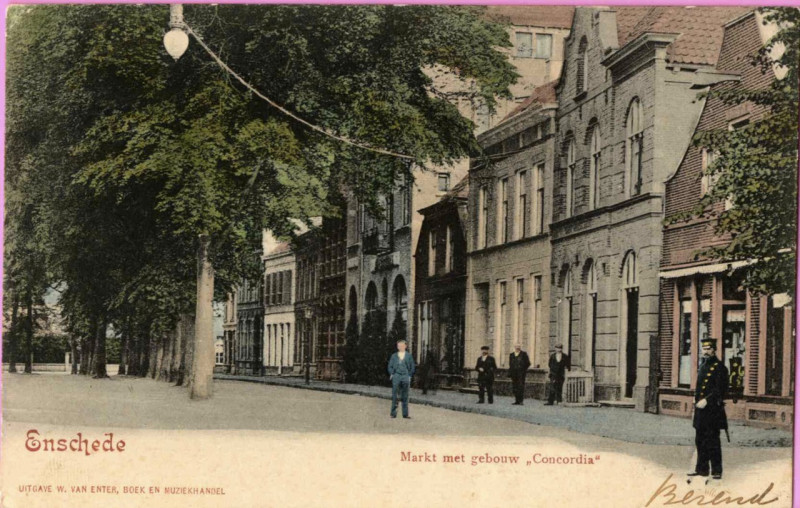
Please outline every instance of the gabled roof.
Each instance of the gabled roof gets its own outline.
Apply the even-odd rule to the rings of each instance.
[[[291,250],[291,245],[287,242],[281,242],[276,244],[274,248],[272,248],[269,252],[265,252],[265,255],[273,255],[282,253],[287,252]]]
[[[466,199],[468,197],[469,189],[469,175],[465,175],[459,182],[448,191],[442,199],[442,201],[451,199],[456,198],[462,198]]]
[[[535,109],[540,107],[545,104],[550,104],[557,103],[556,86],[559,80],[554,80],[537,87],[532,91],[531,95],[504,117],[501,123],[528,110]]]
[[[724,24],[752,10],[752,7],[616,7],[617,19],[617,28],[620,48],[645,33],[674,33],[680,36],[667,48],[667,59],[674,63],[705,65],[716,65],[724,32]]]
[[[531,5],[526,6],[514,5],[493,5],[487,7],[487,14],[491,19],[506,18],[510,21],[512,25],[523,26],[533,26],[545,28],[555,28],[570,29],[574,12],[574,7],[570,6],[551,6],[541,5],[537,6]]]

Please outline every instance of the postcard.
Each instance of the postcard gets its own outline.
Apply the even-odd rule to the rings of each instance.
[[[799,10],[787,7],[683,6],[180,4],[19,4],[6,10],[1,505],[9,507],[432,507],[557,506],[561,507],[792,506],[796,362]]]

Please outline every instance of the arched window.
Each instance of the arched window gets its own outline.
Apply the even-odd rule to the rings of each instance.
[[[629,107],[626,122],[626,149],[625,153],[626,165],[626,196],[632,196],[637,195],[641,192],[642,178],[643,123],[642,118],[641,104],[638,98],[634,98]]]
[[[563,298],[561,306],[561,317],[562,321],[561,325],[560,342],[562,343],[564,350],[567,354],[572,354],[572,338],[573,332],[572,328],[573,322],[573,297],[572,274],[571,268],[567,267],[564,272],[563,287]]]
[[[583,37],[580,42],[579,46],[577,63],[576,84],[576,94],[579,94],[587,89],[588,57],[587,48],[587,41],[586,37]]]
[[[589,210],[597,208],[599,200],[599,174],[601,162],[601,144],[599,126],[595,124],[591,134],[590,147],[590,155],[589,188]]]
[[[370,282],[367,288],[365,299],[365,310],[368,312],[376,310],[378,305],[378,299],[377,288],[374,282]]]
[[[583,364],[586,371],[592,371],[596,364],[596,348],[597,314],[597,276],[595,263],[592,259],[586,262],[586,284],[585,335],[585,351]]]
[[[565,188],[565,213],[566,217],[570,217],[573,215],[574,191],[574,187],[573,183],[574,179],[576,164],[575,143],[574,139],[570,139],[567,146],[566,160],[567,166]]]
[[[407,321],[407,309],[408,303],[406,285],[402,276],[398,275],[395,280],[393,286],[393,290],[394,310],[401,316],[404,321]]]
[[[638,281],[636,273],[637,268],[636,265],[636,254],[631,250],[626,256],[623,265],[622,270],[623,288],[629,289],[638,287]]]

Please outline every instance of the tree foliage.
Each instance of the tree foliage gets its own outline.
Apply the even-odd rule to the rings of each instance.
[[[690,212],[669,219],[675,221],[699,215],[712,216],[715,220],[715,232],[719,237],[731,239],[726,244],[704,248],[698,255],[715,259],[751,261],[742,269],[744,285],[753,291],[765,293],[793,293],[796,281],[798,134],[798,60],[800,45],[800,11],[793,8],[767,8],[763,9],[765,22],[777,23],[780,29],[753,58],[752,64],[761,67],[762,72],[772,73],[775,62],[787,73],[780,79],[775,79],[769,87],[762,89],[749,89],[742,86],[720,87],[709,92],[708,96],[731,106],[748,103],[767,109],[762,119],[735,130],[721,129],[698,133],[693,143],[715,154],[714,161],[706,170],[706,177],[714,182],[710,190]],[[782,55],[776,60],[771,56],[778,47],[783,49]],[[727,207],[723,203],[727,200],[732,205]]]
[[[49,284],[65,284],[62,303],[69,331],[88,349],[104,348],[105,335],[95,329],[109,324],[123,333],[123,351],[141,374],[161,348],[180,358],[193,356],[184,336],[180,352],[163,345],[164,333],[176,333],[180,317],[193,313],[198,236],[208,237],[218,299],[244,277],[257,278],[262,230],[290,236],[299,220],[336,213],[329,197],[345,187],[372,204],[410,170],[408,161],[340,143],[280,113],[231,78],[194,40],[181,60],[174,62],[161,45],[168,18],[167,5],[37,5],[9,9],[6,181],[7,185],[7,258],[13,269],[8,274],[25,273],[40,294]],[[362,143],[408,155],[416,164],[443,164],[462,158],[477,148],[472,126],[443,95],[429,68],[443,70],[491,108],[497,96],[505,96],[517,75],[498,48],[510,46],[504,27],[484,19],[480,8],[430,6],[186,5],[185,21],[222,59],[260,91],[312,123]]]

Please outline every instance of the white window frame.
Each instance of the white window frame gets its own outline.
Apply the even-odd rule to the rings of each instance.
[[[589,209],[593,210],[598,207],[599,199],[599,175],[601,163],[601,154],[602,152],[599,125],[593,126],[590,144],[590,161],[589,184]]]

